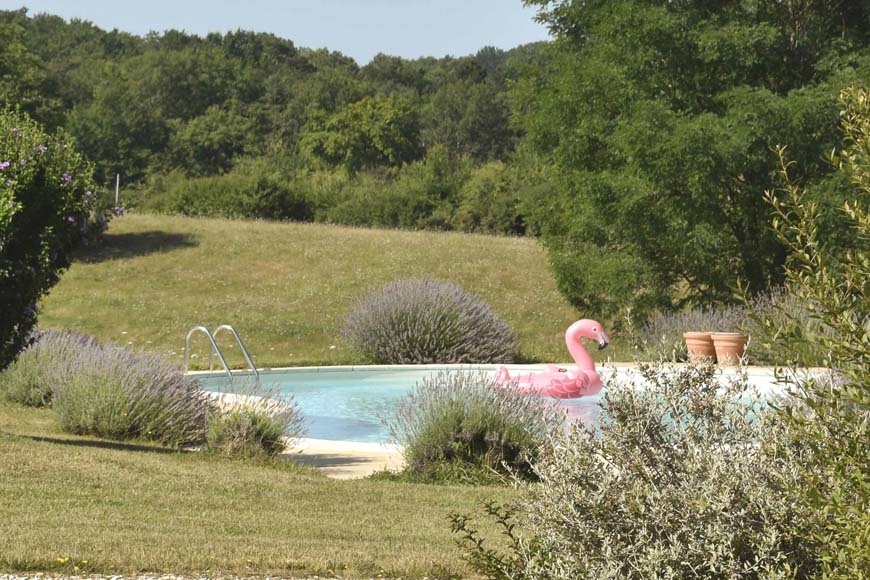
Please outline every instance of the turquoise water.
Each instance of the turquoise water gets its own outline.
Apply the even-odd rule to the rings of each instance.
[[[396,405],[420,380],[438,370],[401,369],[397,370],[293,370],[284,372],[261,372],[263,385],[276,389],[283,396],[293,395],[306,421],[307,437],[317,439],[378,443],[389,442],[389,431],[383,423],[394,415]],[[568,415],[591,425],[597,424],[599,395],[557,402],[566,409]],[[226,390],[226,377],[221,375],[204,378],[204,388],[213,391]]]

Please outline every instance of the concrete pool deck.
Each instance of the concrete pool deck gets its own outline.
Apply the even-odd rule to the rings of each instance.
[[[401,469],[403,462],[400,448],[395,445],[357,442],[351,441],[335,441],[316,439],[300,439],[284,451],[281,456],[301,465],[317,468],[327,476],[338,479],[350,479],[361,478],[386,469],[393,471]]]

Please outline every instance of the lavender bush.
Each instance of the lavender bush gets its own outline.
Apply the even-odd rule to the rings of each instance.
[[[206,436],[206,448],[215,453],[230,457],[254,458],[273,457],[287,447],[304,434],[304,422],[300,410],[293,400],[279,399],[277,392],[265,388],[257,381],[247,384],[243,383],[233,393],[219,395],[219,408],[210,421]]]
[[[12,402],[28,406],[40,407],[50,405],[53,397],[53,385],[58,385],[70,361],[77,357],[81,348],[95,346],[96,342],[93,338],[70,331],[45,331],[34,333],[30,340],[30,346],[22,352],[16,361],[0,374],[0,398]]]
[[[785,364],[785,349],[775,341],[761,341],[754,338],[763,336],[759,321],[777,317],[778,322],[783,322],[787,314],[793,334],[802,335],[790,337],[805,346],[799,352],[800,363],[809,366],[818,366],[824,363],[824,353],[817,348],[810,347],[813,337],[830,335],[830,331],[813,318],[810,312],[800,304],[784,288],[775,288],[752,298],[744,305],[698,308],[681,312],[663,314],[645,324],[638,334],[639,348],[645,358],[662,358],[675,361],[687,360],[686,346],[682,334],[687,331],[741,332],[751,337],[746,354],[747,360],[753,364]],[[795,352],[792,344],[791,355]]]
[[[688,357],[683,333],[688,331],[711,332],[737,332],[747,319],[746,310],[740,306],[727,306],[723,307],[707,307],[663,314],[647,322],[639,332],[640,349],[646,358],[665,358],[666,360],[685,361]]]
[[[342,334],[352,347],[374,362],[385,364],[473,363],[504,363],[512,361],[517,350],[516,337],[512,330],[481,298],[469,293],[452,283],[428,279],[424,280],[400,280],[387,285],[360,299],[345,320]]]
[[[443,480],[445,475],[460,475],[465,471],[472,474],[482,469],[503,474],[511,472],[523,477],[531,476],[531,467],[544,443],[553,432],[560,430],[564,422],[564,415],[547,399],[518,392],[515,387],[499,387],[490,373],[464,371],[460,372],[439,372],[423,379],[406,398],[398,404],[395,417],[387,423],[393,440],[402,446],[407,472],[423,479]]]
[[[31,405],[51,405],[56,412],[63,429],[71,433],[93,435],[115,439],[140,438],[175,446],[201,442],[204,438],[207,422],[214,405],[195,379],[186,376],[177,368],[160,356],[99,343],[95,339],[70,332],[49,331],[38,335],[35,341],[10,368],[0,376],[0,391],[5,399]]]

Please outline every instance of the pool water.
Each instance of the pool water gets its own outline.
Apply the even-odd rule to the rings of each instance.
[[[277,390],[283,396],[293,395],[306,421],[306,437],[317,439],[377,443],[389,442],[389,431],[384,422],[393,417],[397,402],[408,394],[411,389],[426,376],[436,373],[439,369],[416,369],[362,370],[295,369],[261,372],[261,381],[265,387]],[[592,425],[597,424],[599,395],[584,398],[558,401],[566,410],[568,415]],[[227,390],[227,377],[222,374],[203,376],[204,388],[211,391]],[[469,369],[455,372],[469,372]]]

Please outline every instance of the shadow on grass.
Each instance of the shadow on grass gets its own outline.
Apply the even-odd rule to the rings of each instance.
[[[279,458],[304,466],[316,468],[343,467],[347,468],[362,464],[369,464],[374,460],[370,457],[364,457],[349,455],[343,455],[339,453],[333,454],[306,454],[298,453],[296,454],[281,454]]]
[[[105,449],[165,454],[173,454],[186,453],[186,451],[177,449],[138,444],[126,443],[111,441],[80,439],[69,439],[27,435],[16,435],[19,437],[37,442],[41,442],[54,444],[67,445],[78,447],[87,447]]]
[[[77,252],[75,257],[76,261],[88,263],[96,263],[113,259],[137,257],[155,253],[165,253],[180,249],[195,247],[199,245],[194,236],[184,233],[174,233],[159,231],[146,231],[144,232],[117,234],[108,233],[104,235],[103,241],[98,245],[82,248]]]

